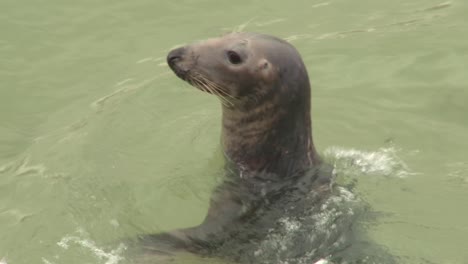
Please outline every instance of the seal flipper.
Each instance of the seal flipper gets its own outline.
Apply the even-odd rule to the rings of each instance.
[[[252,209],[252,203],[246,200],[246,197],[241,197],[241,192],[238,187],[234,187],[232,182],[226,181],[217,187],[213,194],[207,215],[202,223],[198,226],[161,233],[155,234],[138,236],[137,245],[145,254],[166,255],[172,255],[178,251],[185,251],[203,256],[210,255],[227,239],[235,235],[237,227],[241,220],[244,220],[246,214],[251,211],[248,208]]]

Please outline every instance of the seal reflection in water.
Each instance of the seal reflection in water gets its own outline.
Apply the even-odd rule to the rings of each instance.
[[[274,230],[285,223],[285,217],[290,216],[299,221],[304,212],[314,212],[315,208],[320,208],[332,192],[332,171],[330,166],[322,162],[314,147],[311,130],[310,102],[311,92],[308,75],[301,57],[292,45],[276,37],[252,33],[234,33],[172,50],[167,57],[168,64],[177,76],[200,90],[217,96],[222,104],[222,146],[225,156],[225,179],[214,191],[207,216],[199,226],[159,234],[139,236],[139,243],[145,256],[173,254],[181,250],[204,256],[223,257],[241,263],[274,263],[266,259],[261,244],[268,240]],[[312,241],[311,236],[319,234],[304,234],[286,253],[298,258],[300,254],[308,254],[311,263],[346,247],[337,243],[343,239],[341,232],[329,232],[315,240],[314,248],[302,248],[309,246],[305,241]],[[342,229],[347,230],[349,226],[348,222],[342,221]],[[341,221],[334,219],[335,228]]]

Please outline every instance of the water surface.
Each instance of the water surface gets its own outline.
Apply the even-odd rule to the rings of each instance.
[[[466,157],[468,146],[468,37],[467,2],[459,0],[448,2],[429,0],[401,1],[368,0],[298,1],[147,1],[23,1],[3,0],[0,4],[0,171],[0,255],[10,263],[118,263],[123,249],[108,243],[132,235],[195,225],[203,219],[210,193],[222,163],[219,147],[220,104],[214,97],[199,92],[177,79],[165,65],[165,56],[171,47],[236,30],[245,30],[271,34],[287,39],[298,48],[308,68],[313,88],[313,131],[318,150],[337,166],[337,171],[357,178],[357,193],[380,215],[378,223],[369,227],[372,238],[407,263],[468,263],[468,195],[468,162]]]

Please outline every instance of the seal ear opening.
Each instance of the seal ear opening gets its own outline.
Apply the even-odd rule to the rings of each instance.
[[[259,70],[265,70],[269,68],[270,66],[270,65],[269,61],[265,59],[261,59],[258,63],[258,66],[257,66]]]

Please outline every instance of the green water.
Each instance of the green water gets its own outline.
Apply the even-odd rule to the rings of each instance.
[[[417,0],[249,1],[200,0],[170,1],[155,0],[115,1],[0,0],[0,258],[5,257],[8,264],[22,263],[67,264],[74,263],[115,264],[122,251],[115,246],[107,246],[113,241],[132,235],[195,225],[204,218],[211,189],[215,184],[214,176],[223,163],[218,150],[220,126],[220,106],[217,100],[184,84],[173,75],[165,64],[166,53],[174,46],[236,30],[261,32],[286,38],[299,49],[308,68],[313,88],[313,114],[314,136],[318,149],[332,160],[344,160],[342,170],[357,170],[359,194],[384,216],[370,230],[372,238],[408,263],[468,263],[468,19],[468,1]]]

